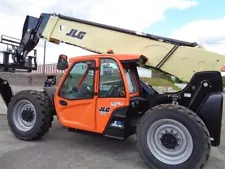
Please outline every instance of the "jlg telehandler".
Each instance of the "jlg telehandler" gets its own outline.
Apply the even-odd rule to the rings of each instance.
[[[8,105],[8,123],[15,136],[23,140],[38,140],[47,133],[52,125],[53,115],[57,116],[60,123],[67,128],[97,133],[103,136],[123,140],[136,133],[137,146],[141,156],[149,167],[156,169],[172,168],[177,169],[198,169],[203,168],[209,158],[211,146],[219,146],[223,106],[223,88],[220,70],[225,62],[224,56],[204,50],[200,45],[148,34],[139,34],[133,31],[118,28],[60,15],[43,13],[39,18],[28,16],[25,21],[21,43],[24,50],[29,51],[33,49],[41,38],[56,44],[62,42],[81,47],[99,54],[73,57],[68,60],[67,56],[63,54],[59,56],[57,65],[58,69],[65,71],[57,87],[45,87],[42,91],[28,90],[19,92],[12,96]],[[152,67],[174,75],[179,78],[188,82],[187,86],[180,91],[160,94],[141,81],[137,72],[137,66],[143,65]],[[110,49],[114,50],[114,54],[106,53]]]

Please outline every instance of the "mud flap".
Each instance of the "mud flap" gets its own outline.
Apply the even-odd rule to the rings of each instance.
[[[1,78],[0,79],[0,91],[2,98],[4,101],[7,107],[8,107],[8,105],[10,101],[13,96],[14,95],[12,90],[7,80],[5,80]]]
[[[54,106],[55,108],[54,103],[54,96],[56,91],[56,87],[54,86],[50,86],[52,87],[44,87],[43,89],[47,96],[50,100],[52,105],[53,110],[52,111],[53,115],[56,115],[55,109]]]

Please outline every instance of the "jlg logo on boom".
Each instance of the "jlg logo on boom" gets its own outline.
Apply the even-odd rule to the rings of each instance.
[[[68,36],[82,40],[86,34],[87,33],[83,31],[79,31],[75,29],[71,29],[70,32],[66,33],[67,37]]]

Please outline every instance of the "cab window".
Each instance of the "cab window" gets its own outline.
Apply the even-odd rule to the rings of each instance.
[[[59,94],[60,97],[71,100],[86,99],[90,99],[94,97],[94,74],[95,74],[94,70],[91,70],[87,68],[90,66],[95,66],[95,61],[83,61],[81,62],[75,63],[68,74],[61,87]]]
[[[120,91],[125,91],[124,83],[122,77],[121,72],[117,63],[114,59],[108,58],[103,58],[101,59],[100,76],[100,80],[99,93],[99,97],[103,98],[118,97],[126,97],[124,96],[120,96]]]
[[[138,92],[137,91],[137,87],[135,79],[135,77],[132,70],[128,68],[124,68],[124,70],[126,78],[129,88],[129,90],[130,94]]]

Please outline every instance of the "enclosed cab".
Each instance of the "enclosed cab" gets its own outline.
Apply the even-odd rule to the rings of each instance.
[[[128,137],[132,131],[130,131],[132,123],[126,116],[129,106],[136,103],[131,102],[142,95],[141,86],[136,67],[138,62],[145,59],[144,56],[136,55],[121,55],[101,54],[103,55],[98,55],[77,57],[70,59],[69,66],[58,85],[54,99],[54,103],[56,106],[56,112],[59,112],[58,117],[61,123],[67,127],[92,131],[99,133],[104,133],[104,135],[121,139]],[[106,63],[110,64],[115,73],[111,74],[106,73],[108,68],[107,66],[101,66]],[[139,112],[136,114],[130,114],[127,116],[140,116]],[[145,112],[148,108],[148,104],[141,110]],[[64,69],[59,66],[58,64],[58,69]],[[120,130],[124,127],[127,127],[123,130]],[[80,67],[84,67],[84,69],[80,69]],[[79,121],[79,123],[75,123],[75,121]],[[139,99],[140,102],[143,101]]]

